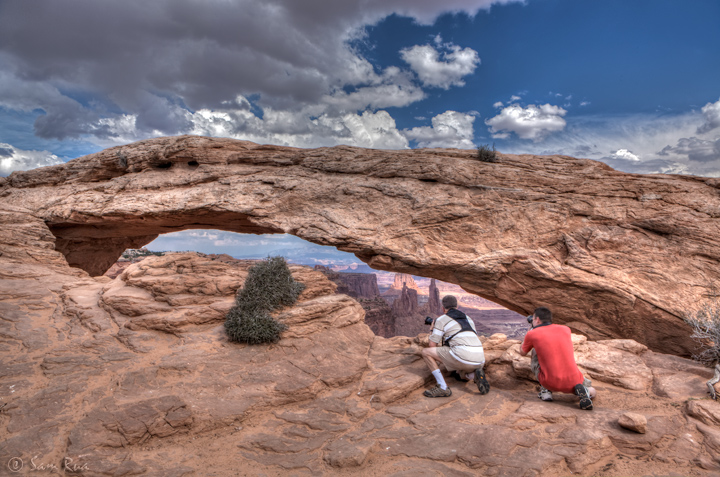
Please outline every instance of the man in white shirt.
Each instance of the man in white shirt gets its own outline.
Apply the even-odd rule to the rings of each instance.
[[[488,394],[490,387],[483,370],[485,362],[483,347],[478,337],[473,321],[463,313],[457,310],[457,298],[451,295],[447,295],[442,298],[442,303],[445,313],[434,321],[433,327],[429,339],[429,347],[422,350],[422,356],[437,382],[436,386],[424,392],[425,397],[449,397],[452,393],[445,381],[439,368],[441,362],[449,372],[456,371],[461,378],[474,379],[480,394]]]

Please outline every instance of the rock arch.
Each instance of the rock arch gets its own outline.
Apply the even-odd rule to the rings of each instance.
[[[106,150],[65,164],[16,174],[0,181],[0,196],[6,209],[35,225],[25,246],[47,249],[50,242],[73,265],[95,276],[105,271],[126,248],[143,246],[162,233],[193,228],[212,228],[241,233],[289,233],[309,241],[351,252],[374,268],[431,277],[450,282],[523,314],[543,304],[553,309],[556,319],[595,339],[615,337],[632,338],[658,350],[688,356],[694,347],[681,315],[708,292],[708,285],[720,278],[720,180],[688,176],[625,174],[598,162],[561,156],[502,155],[499,163],[479,163],[472,151],[445,149],[386,151],[341,146],[308,150],[225,139],[183,136],[148,140]]]

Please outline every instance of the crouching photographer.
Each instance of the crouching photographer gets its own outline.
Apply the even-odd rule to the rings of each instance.
[[[541,307],[535,310],[533,315],[526,317],[531,326],[531,330],[526,335],[521,346],[521,355],[526,356],[532,349],[531,368],[541,386],[538,396],[542,401],[552,401],[552,391],[574,394],[580,398],[579,405],[582,410],[593,410],[593,404],[591,399],[595,397],[596,391],[591,385],[590,380],[586,379],[576,365],[570,329],[566,326],[552,323],[552,314],[549,308]]]
[[[434,321],[426,320],[426,324],[434,324],[429,339],[429,347],[422,350],[422,356],[437,382],[436,386],[424,392],[425,397],[448,397],[453,394],[446,383],[438,365],[442,363],[449,372],[456,372],[463,381],[473,379],[477,386],[480,394],[487,394],[490,388],[483,369],[485,362],[483,347],[477,334],[473,321],[457,309],[457,298],[451,295],[445,295],[442,300],[442,305],[445,313]]]

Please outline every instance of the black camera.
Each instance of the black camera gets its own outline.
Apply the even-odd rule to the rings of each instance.
[[[533,320],[533,316],[535,315],[528,315],[526,318],[528,323],[531,324],[532,324]]]
[[[432,325],[433,321],[433,318],[429,317],[431,316],[426,316],[425,320],[425,324],[428,325]]]

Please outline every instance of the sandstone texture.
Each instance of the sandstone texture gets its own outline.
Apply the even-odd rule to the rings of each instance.
[[[598,391],[593,412],[579,410],[575,396],[556,393],[554,403],[538,401],[536,383],[528,379],[529,358],[518,356],[520,342],[498,334],[483,338],[491,392],[481,397],[474,384],[447,379],[454,392],[449,399],[427,399],[421,395],[431,378],[419,354],[428,336],[386,338],[375,336],[364,322],[364,311],[357,301],[336,291],[336,285],[319,271],[291,265],[292,276],[307,286],[295,306],[278,311],[277,318],[289,327],[275,345],[251,346],[228,342],[223,329],[224,315],[253,262],[192,253],[172,253],[131,264],[117,278],[91,277],[55,263],[40,267],[32,258],[11,265],[1,256],[0,349],[0,457],[6,474],[6,463],[23,461],[25,473],[67,465],[66,475],[108,476],[125,475],[201,476],[210,475],[494,475],[498,476],[623,475],[717,475],[720,469],[720,404],[707,398],[705,383],[713,371],[680,357],[657,353],[630,339],[590,342],[584,336],[573,335],[577,361]],[[625,413],[641,414],[648,421],[645,434],[629,431],[617,424]],[[672,379],[687,384],[670,392],[665,386]]]
[[[473,150],[436,149],[385,151],[340,146],[307,150],[216,138],[183,136],[153,139],[113,148],[59,165],[0,177],[1,221],[14,229],[13,239],[0,250],[9,261],[32,256],[43,263],[68,263],[98,277],[107,271],[126,248],[138,248],[163,233],[193,228],[212,228],[245,233],[289,233],[309,241],[351,252],[374,268],[434,278],[454,284],[525,315],[541,304],[551,307],[557,319],[593,339],[631,338],[657,351],[689,356],[696,350],[681,316],[705,297],[711,283],[720,280],[720,180],[674,175],[640,175],[617,172],[603,163],[560,156],[501,155],[498,163],[477,162]]]
[[[618,424],[622,427],[633,431],[638,433],[645,434],[647,431],[647,420],[644,415],[636,413],[628,412],[622,415],[618,420]]]
[[[376,275],[371,273],[358,273],[336,272],[325,267],[316,265],[315,269],[321,270],[331,280],[338,284],[338,292],[352,297],[358,299],[372,300],[380,296]]]
[[[58,166],[21,173],[0,180],[0,452],[0,472],[8,474],[52,472],[79,475],[481,475],[504,476],[614,475],[717,475],[720,470],[720,404],[705,397],[712,371],[682,357],[694,348],[680,315],[718,278],[718,182],[709,178],[625,175],[598,163],[554,156],[502,156],[500,164],[478,163],[467,150],[375,151],[344,147],[304,150],[217,139],[182,137],[156,139],[108,150]],[[577,363],[598,391],[593,412],[579,410],[575,396],[556,394],[554,402],[539,402],[528,359],[519,355],[520,342],[499,334],[483,337],[491,392],[481,397],[473,383],[450,382],[454,394],[448,399],[426,399],[421,392],[432,382],[419,353],[428,336],[382,338],[365,325],[363,307],[315,269],[293,266],[290,271],[306,286],[297,304],[276,314],[289,327],[276,345],[250,346],[227,342],[223,319],[252,262],[192,253],[169,254],[128,265],[115,279],[103,275],[126,248],[139,248],[161,233],[189,228],[212,228],[251,233],[287,233],[352,252],[375,267],[445,280],[524,313],[543,303],[581,334],[573,335]],[[648,422],[644,435],[622,428],[617,421],[627,412],[642,414]]]

